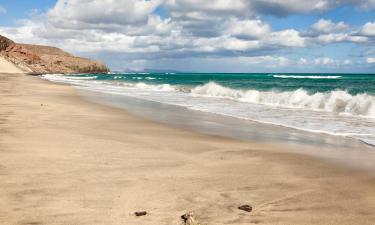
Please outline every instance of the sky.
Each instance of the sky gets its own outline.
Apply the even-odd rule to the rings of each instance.
[[[173,70],[189,72],[236,72],[345,73],[375,73],[375,0],[56,0],[0,0],[0,34],[22,43],[52,45],[77,55],[102,60],[114,71],[151,69],[160,70]]]

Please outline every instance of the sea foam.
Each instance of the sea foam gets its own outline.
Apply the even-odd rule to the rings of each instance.
[[[214,82],[207,83],[207,84],[193,88],[190,93],[210,97],[226,98],[232,100],[279,107],[294,108],[321,111],[331,112],[355,116],[362,116],[375,118],[375,96],[364,94],[351,95],[346,91],[342,90],[338,90],[326,92],[319,92],[311,94],[303,89],[298,89],[294,91],[285,91],[281,92],[277,91],[241,90],[228,88]]]
[[[306,75],[273,75],[274,78],[283,78],[288,79],[292,78],[299,79],[337,79],[343,77],[341,76],[322,76]]]
[[[302,88],[289,91],[271,90],[267,91],[255,90],[250,88],[240,89],[231,88],[214,82],[209,82],[198,86],[180,85],[175,85],[164,83],[138,82],[126,82],[114,80],[110,81],[95,79],[96,75],[74,76],[50,75],[43,75],[44,78],[52,81],[72,84],[87,90],[132,97],[168,104],[180,106],[195,110],[265,123],[288,127],[305,131],[323,133],[334,135],[347,136],[361,140],[370,145],[375,145],[375,96],[370,94],[352,94],[344,90],[333,90],[325,92],[310,92]]]

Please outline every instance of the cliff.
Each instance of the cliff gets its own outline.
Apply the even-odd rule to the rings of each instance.
[[[109,72],[108,67],[102,62],[74,56],[58,48],[46,46],[22,44],[18,44],[7,38],[0,35],[0,56],[11,62],[24,71],[30,73],[104,73]]]

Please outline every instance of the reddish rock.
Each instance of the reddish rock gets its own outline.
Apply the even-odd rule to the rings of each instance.
[[[26,72],[43,74],[44,73],[104,73],[109,72],[108,67],[102,62],[74,56],[58,48],[46,46],[22,44],[18,44],[7,38],[0,35],[0,55]]]

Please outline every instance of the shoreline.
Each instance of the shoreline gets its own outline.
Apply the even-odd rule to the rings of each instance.
[[[93,103],[80,98],[73,86],[54,84],[36,77],[21,75],[0,75],[0,98],[1,102],[0,145],[0,221],[8,224],[181,224],[180,215],[193,211],[201,224],[375,224],[375,179],[371,174],[320,160],[300,154],[286,152],[253,142],[249,142],[201,134],[170,127],[133,116],[123,110]],[[236,209],[243,204],[251,204],[254,211],[248,214]],[[149,215],[139,218],[132,213],[146,209]]]
[[[269,81],[271,75],[261,76],[253,76],[246,74],[241,78],[247,80],[241,89],[239,82],[235,83],[238,88],[230,87],[230,83],[220,83],[219,79],[241,79],[228,75],[224,77],[215,77],[212,82],[208,79],[209,75],[199,78],[200,74],[194,74],[192,80],[200,79],[199,84],[189,85],[189,77],[183,74],[170,76],[151,73],[147,74],[97,75],[77,75],[69,76],[47,75],[42,78],[55,82],[72,84],[82,90],[98,92],[103,95],[118,96],[118,99],[129,97],[169,105],[180,106],[184,108],[216,115],[267,124],[289,128],[310,133],[349,137],[368,143],[375,141],[374,131],[375,123],[371,116],[372,95],[361,95],[350,93],[336,85],[336,88],[326,92],[322,91],[314,92],[303,87],[295,90],[289,90],[260,91],[248,81],[261,79],[265,83],[273,82]],[[293,76],[282,75],[289,79],[285,82],[292,82],[296,89],[299,83]],[[335,77],[326,76],[323,78],[336,79],[341,79],[341,76]],[[342,78],[343,82],[354,78]],[[307,78],[302,82],[306,82],[313,79]],[[316,81],[321,85],[326,85],[321,81]],[[215,78],[219,83],[214,82]]]
[[[121,109],[134,116],[175,128],[184,130],[191,132],[215,136],[265,145],[272,149],[282,149],[284,151],[311,156],[323,160],[327,160],[334,163],[349,166],[353,169],[363,170],[371,173],[375,173],[375,153],[374,148],[367,143],[355,138],[321,133],[309,132],[293,128],[247,120],[189,109],[181,106],[164,104],[139,98],[108,94],[79,88],[73,85],[78,91],[79,96],[88,101]]]

